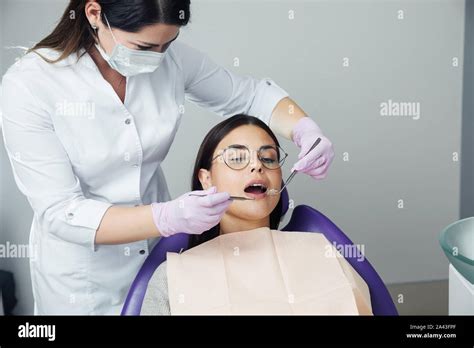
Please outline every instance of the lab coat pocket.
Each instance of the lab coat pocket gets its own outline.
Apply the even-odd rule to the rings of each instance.
[[[47,290],[51,297],[56,299],[55,301],[62,304],[67,307],[71,314],[76,312],[76,308],[80,313],[86,306],[89,311],[92,307],[89,291],[89,287],[87,273],[87,257],[89,250],[85,247],[64,241],[49,235],[41,239],[41,244],[37,261],[39,267],[36,279],[40,287]]]
[[[41,248],[42,254],[38,260],[42,268],[48,273],[62,282],[69,282],[73,283],[78,282],[82,282],[86,277],[86,265],[88,249],[83,246],[64,241],[54,236],[49,236],[43,239]]]

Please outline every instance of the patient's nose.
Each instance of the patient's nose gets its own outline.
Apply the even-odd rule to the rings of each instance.
[[[257,158],[256,160],[251,160],[250,164],[249,165],[251,169],[251,172],[254,172],[256,169],[258,172],[262,172],[263,170],[263,166],[261,161]]]
[[[251,172],[254,172],[256,169],[258,172],[262,172],[263,170],[263,165],[259,158],[258,157],[258,153],[256,152],[254,153],[252,153],[250,157],[250,161],[249,166],[251,170]]]

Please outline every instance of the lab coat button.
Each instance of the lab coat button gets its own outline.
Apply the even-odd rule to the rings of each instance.
[[[67,216],[68,219],[72,219],[74,216],[74,214],[72,213],[68,213]]]
[[[131,122],[131,120],[130,119],[126,119],[125,122],[125,124],[129,125]]]
[[[267,81],[266,80],[266,84],[270,86],[271,84],[271,82]]]
[[[143,249],[138,252],[143,255],[144,253],[145,255],[145,249],[144,251]]]

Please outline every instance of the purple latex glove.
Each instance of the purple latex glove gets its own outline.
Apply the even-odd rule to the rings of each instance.
[[[325,178],[329,167],[334,157],[334,153],[331,141],[323,135],[321,130],[315,122],[309,117],[302,117],[293,128],[293,141],[301,150],[298,156],[299,160],[294,165],[291,171],[297,170],[296,171],[308,174],[315,179],[321,179]],[[321,138],[321,142],[310,152],[305,156],[306,154],[318,137]]]
[[[189,196],[189,192],[174,200],[161,203],[151,203],[154,223],[160,232],[161,236],[167,237],[177,233],[200,234],[217,225],[228,207],[232,202],[229,198],[229,193],[225,192],[216,193],[217,189],[215,186],[207,190],[199,190],[190,192],[196,194],[208,194],[204,197]]]

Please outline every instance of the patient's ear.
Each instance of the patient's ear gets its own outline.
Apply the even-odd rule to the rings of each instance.
[[[213,186],[212,184],[212,180],[210,171],[205,169],[200,168],[202,169],[199,170],[198,177],[200,182],[204,190],[206,190]]]

